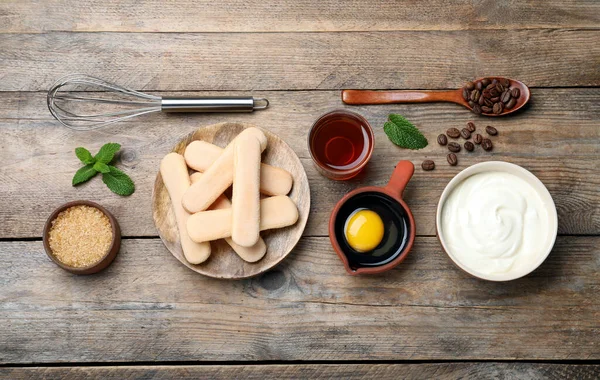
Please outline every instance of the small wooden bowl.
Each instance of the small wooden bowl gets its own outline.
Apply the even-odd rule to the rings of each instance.
[[[83,275],[96,273],[104,269],[110,265],[116,256],[120,249],[121,237],[120,228],[116,219],[108,210],[96,203],[84,200],[79,200],[66,203],[56,209],[49,217],[44,225],[43,234],[43,243],[45,251],[51,260],[63,269],[71,273]],[[55,220],[59,213],[71,207],[84,205],[96,208],[105,214],[108,218],[111,224],[112,230],[112,241],[110,247],[104,256],[96,263],[86,267],[73,267],[65,264],[58,259],[53,253],[49,243],[49,233],[52,226],[52,221]]]

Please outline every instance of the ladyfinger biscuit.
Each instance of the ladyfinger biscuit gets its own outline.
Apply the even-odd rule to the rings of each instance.
[[[242,136],[248,135],[255,136],[260,143],[261,149],[261,153],[266,148],[267,140],[263,132],[256,128],[251,127],[244,130],[226,147],[224,151],[214,163],[205,171],[203,176],[187,190],[183,196],[182,203],[184,208],[190,213],[194,213],[206,210],[233,182],[233,171],[234,151],[235,141]]]
[[[255,262],[261,259],[265,255],[267,248],[263,239],[259,238],[258,242],[253,247],[242,247],[237,244],[230,238],[225,238],[225,240],[238,255],[246,262]],[[231,202],[223,193],[209,208],[209,210],[222,209],[226,209],[231,208]],[[202,173],[196,172],[190,176],[192,183],[196,182],[202,175]]]
[[[160,166],[160,171],[163,182],[170,196],[176,218],[182,249],[186,260],[192,264],[199,264],[207,260],[210,255],[211,250],[209,242],[199,243],[193,242],[187,233],[187,222],[190,215],[182,206],[181,201],[183,194],[190,186],[190,179],[184,157],[176,153],[169,153],[162,160]]]
[[[250,247],[257,243],[259,238],[260,198],[259,185],[261,157],[262,150],[259,142],[254,136],[246,135],[236,139],[234,150],[234,172],[232,202],[232,240],[239,245],[246,247]]]
[[[220,209],[201,212],[191,215],[187,224],[187,229],[191,239],[197,242],[203,242],[230,237],[232,230],[232,209]],[[296,206],[292,200],[286,196],[275,196],[260,200],[260,231],[266,230],[280,228],[292,225],[298,220],[298,211]]]
[[[287,195],[291,190],[293,183],[293,178],[289,172],[281,168],[261,163],[260,183],[260,192],[267,195]],[[222,153],[224,149],[210,143],[197,140],[190,143],[186,148],[184,155],[187,165],[191,168],[200,172],[206,171],[218,158]]]

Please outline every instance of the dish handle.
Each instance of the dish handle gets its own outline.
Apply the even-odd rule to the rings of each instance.
[[[412,177],[414,173],[414,166],[411,161],[403,160],[404,161],[399,161],[395,168],[389,181],[385,188],[393,193],[398,194],[400,198],[402,198],[404,189]]]

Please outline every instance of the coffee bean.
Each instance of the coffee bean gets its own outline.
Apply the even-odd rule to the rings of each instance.
[[[468,103],[470,107],[474,107],[476,103],[472,102],[474,101],[469,100]]]
[[[465,140],[470,138],[471,137],[471,133],[467,128],[463,128],[460,132],[461,138],[462,136]]]
[[[460,151],[461,150],[461,146],[457,143],[453,142],[449,142],[451,143],[448,143],[448,149],[452,152],[456,153]]]
[[[421,165],[423,170],[428,171],[430,171],[434,169],[435,168],[435,164],[434,161],[430,160],[424,160]]]
[[[474,150],[474,144],[472,142],[468,141],[467,140],[464,144],[464,148],[468,151],[470,152]]]
[[[497,79],[493,79],[491,83],[492,84],[496,85],[497,83],[498,85],[498,80]]]
[[[458,138],[460,135],[460,131],[456,128],[449,128],[446,132],[447,135],[452,138]]]
[[[520,97],[520,92],[519,88],[513,88],[511,91],[511,93],[512,97],[516,99]]]
[[[511,98],[511,92],[507,90],[502,94],[502,95],[500,100],[504,103],[507,103]]]
[[[481,114],[482,112],[482,107],[477,104],[476,103],[473,107],[472,105],[472,111],[477,114]]]
[[[467,124],[467,128],[470,132],[474,132],[476,129],[476,127],[474,123],[472,122],[468,122]]]
[[[472,82],[467,82],[465,86],[468,91],[469,89],[469,91],[474,89],[475,88],[475,84]]]
[[[482,106],[481,108],[482,112],[486,113],[490,113],[492,112],[492,108],[487,106]]]
[[[463,88],[462,95],[464,100],[467,101],[469,100],[470,95],[469,91],[465,88]]]
[[[489,92],[491,97],[493,98],[499,96],[500,94],[496,88],[492,88]]]
[[[479,99],[481,94],[479,90],[474,90],[471,94],[471,100],[475,102],[478,102]]]
[[[515,98],[511,98],[510,100],[505,106],[506,109],[511,109],[515,106],[516,102],[516,99]]]
[[[498,133],[497,129],[491,126],[486,126],[486,128],[485,129],[488,134],[492,136],[496,136]]]
[[[486,90],[490,90],[494,88],[495,88],[496,84],[495,83],[491,83],[485,86]]]
[[[510,85],[510,80],[505,78],[501,80],[500,79],[500,83],[505,87],[508,88]]]
[[[481,82],[477,82],[476,85],[476,89],[480,91],[483,89],[483,86]]]
[[[490,100],[492,103],[492,104],[500,101],[501,98],[498,96],[496,97],[490,98]]]
[[[499,115],[497,114],[501,114],[503,111],[504,106],[503,105],[501,102],[497,102],[499,103],[495,103],[493,107],[493,113]]]
[[[484,102],[485,106],[489,107],[489,108],[493,107],[493,102],[489,99],[484,99]]]
[[[483,106],[485,102],[485,98],[482,96],[480,96],[478,103],[481,107],[482,104]]]
[[[495,88],[498,92],[499,94],[503,93],[505,89],[503,85],[502,87],[502,84],[498,83]]]
[[[481,144],[483,138],[481,134],[477,133],[474,137],[473,140],[475,144]]]
[[[481,82],[483,86],[488,86],[490,84],[490,80],[488,78],[484,78]]]
[[[452,166],[456,166],[458,161],[457,162],[457,158],[456,154],[452,153],[449,153],[447,156],[447,160],[450,165]]]
[[[440,134],[439,136],[438,134],[437,140],[438,144],[444,146],[446,145],[448,141],[447,138],[445,134]]]
[[[490,139],[486,138],[485,137],[482,141],[481,145],[482,147],[485,151],[489,151],[492,150],[493,146],[492,142]]]

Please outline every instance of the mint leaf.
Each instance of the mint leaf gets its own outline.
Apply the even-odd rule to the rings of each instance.
[[[101,147],[98,153],[94,157],[96,160],[105,164],[109,164],[114,158],[114,155],[121,149],[121,145],[117,143],[107,143]]]
[[[83,147],[79,147],[75,149],[75,153],[82,163],[86,164],[86,165],[95,163],[96,161],[89,151]]]
[[[384,131],[390,140],[395,144],[403,148],[416,150],[424,148],[428,145],[428,141],[424,136],[414,125],[401,115],[395,114],[389,114],[389,120],[384,125]]]
[[[75,174],[72,180],[72,185],[75,186],[79,184],[83,183],[89,180],[94,177],[97,173],[97,171],[93,168],[94,164],[89,164],[85,166],[80,168]]]
[[[110,190],[119,195],[127,196],[132,194],[135,190],[135,186],[133,182],[129,176],[120,170],[113,166],[108,166],[110,170],[108,173],[103,173],[102,178],[103,181],[107,186]]]
[[[110,171],[109,166],[99,161],[93,165],[94,170],[95,170],[102,173],[109,173]]]

